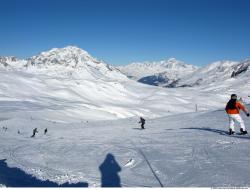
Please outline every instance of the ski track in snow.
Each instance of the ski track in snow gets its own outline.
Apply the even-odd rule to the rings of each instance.
[[[249,149],[250,141],[249,135],[243,136],[229,136],[226,134],[227,128],[227,117],[225,113],[220,111],[213,111],[211,112],[205,112],[176,115],[146,121],[146,130],[140,130],[140,127],[136,119],[126,119],[100,122],[96,121],[92,121],[88,123],[71,123],[65,124],[40,120],[21,120],[30,127],[19,127],[17,123],[18,119],[1,120],[1,125],[9,126],[8,130],[0,132],[1,145],[0,150],[0,159],[7,159],[8,167],[17,167],[30,174],[42,180],[48,179],[61,184],[67,182],[73,183],[82,182],[87,182],[90,187],[101,186],[101,175],[99,168],[107,154],[113,154],[122,171],[118,173],[121,180],[121,185],[125,187],[160,187],[157,177],[164,187],[212,187],[221,186],[225,187],[238,186],[249,186],[250,179],[248,173],[249,173],[250,153]],[[35,138],[30,138],[33,126],[38,126],[39,132]],[[42,133],[45,126],[49,129],[49,133],[45,137]],[[17,135],[17,129],[21,129],[22,135]],[[249,121],[243,116],[247,126],[249,126]],[[130,160],[134,163],[130,165],[125,165]]]

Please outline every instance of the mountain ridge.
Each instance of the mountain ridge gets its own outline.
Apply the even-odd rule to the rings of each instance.
[[[198,67],[184,63],[170,57],[169,61],[150,62],[134,63],[125,66],[117,67],[130,78],[142,83],[156,86],[169,87],[189,87],[209,84],[218,81],[222,81],[233,77],[237,77],[245,73],[249,70],[250,66],[250,60],[246,59],[242,61],[237,62],[228,60],[217,61],[202,67]],[[142,67],[147,72],[139,72]],[[169,64],[170,65],[167,69],[163,67]],[[175,63],[173,68],[171,61]],[[161,69],[151,69],[155,67],[159,68]]]
[[[61,48],[53,48],[47,51],[44,51],[27,59],[20,59],[14,56],[0,56],[0,67],[8,69],[18,69],[20,70],[25,69],[31,72],[35,70],[42,73],[43,69],[52,74],[61,74],[65,73],[70,75],[77,72],[80,77],[97,79],[100,78],[111,78],[115,79],[119,78],[123,80],[127,77],[142,83],[156,86],[169,87],[189,87],[209,84],[214,82],[228,79],[232,77],[237,77],[246,73],[249,69],[250,63],[249,58],[240,62],[227,60],[217,61],[202,67],[200,67],[186,63],[175,58],[171,58],[159,61],[152,61],[136,62],[123,66],[113,66],[93,57],[86,51],[76,46],[68,46]]]
[[[128,77],[143,83],[148,84],[159,86],[166,83],[176,80],[184,76],[197,70],[198,68],[199,67],[193,65],[187,64],[174,58],[170,58],[165,60],[149,62],[148,61],[144,62],[136,62],[123,66],[118,66],[117,68],[123,73],[128,76]]]

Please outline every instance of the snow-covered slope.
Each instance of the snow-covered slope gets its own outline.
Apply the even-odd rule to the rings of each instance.
[[[91,79],[95,80],[101,78],[113,79],[117,80],[121,79],[125,79],[125,76],[122,74],[115,68],[93,57],[85,51],[77,47],[71,46],[63,48],[55,48],[49,51],[40,53],[39,55],[32,57],[28,59],[26,64],[27,70],[38,72],[42,72],[46,71],[47,74],[56,76],[65,74],[68,75],[74,75],[83,79]]]
[[[176,113],[194,111],[194,105],[188,100],[182,99],[182,94],[177,93],[173,90],[167,91],[146,85],[141,84],[129,79],[118,70],[92,57],[86,52],[76,47],[70,47],[55,49],[42,53],[27,60],[15,61],[10,61],[12,66],[0,68],[0,90],[1,112],[2,116],[9,117],[13,111],[17,117],[31,117],[48,118],[63,121],[87,119],[92,120],[99,120],[123,118],[136,116],[157,117]],[[172,96],[175,101],[167,97]],[[201,99],[196,101],[202,102],[202,95]],[[186,106],[182,107],[184,101]],[[20,68],[19,65],[26,65]],[[206,104],[203,109],[207,109]]]
[[[15,117],[27,118],[31,117],[44,118],[61,121],[90,120],[101,120],[123,118],[137,116],[154,117],[185,112],[194,112],[195,103],[199,104],[200,109],[214,109],[223,106],[228,94],[224,92],[219,92],[214,95],[217,98],[215,102],[209,100],[205,101],[208,92],[198,91],[194,93],[192,89],[189,90],[185,89],[164,89],[142,84],[126,78],[117,80],[107,78],[89,79],[81,78],[81,75],[64,75],[51,75],[51,74],[26,71],[8,71],[0,69],[0,112],[2,117],[10,118],[14,113]]]
[[[172,114],[195,111],[195,105],[197,104],[200,110],[216,109],[223,106],[231,92],[235,92],[244,98],[248,97],[249,82],[244,78],[240,78],[238,73],[237,78],[231,78],[216,85],[208,87],[189,88],[165,89],[142,84],[128,78],[118,70],[90,56],[87,52],[76,47],[69,46],[65,48],[56,48],[25,60],[18,61],[17,59],[4,60],[12,67],[6,66],[0,67],[0,102],[1,100],[0,110],[3,117],[8,117],[14,113],[16,117],[27,117],[50,118],[51,120],[66,121],[72,121],[85,119],[92,120],[101,120],[123,118],[137,116],[143,116],[152,118]],[[181,71],[179,64],[169,63],[164,66],[171,69],[175,68]],[[214,99],[208,99],[211,95]],[[237,67],[239,71],[242,67]],[[207,69],[209,74],[211,69]]]
[[[227,80],[231,78],[245,78],[246,81],[248,81],[250,74],[250,60],[246,60],[241,62],[227,61],[219,61],[211,64],[199,69],[195,72],[179,80],[175,85],[178,86],[186,86],[205,85],[212,85],[212,84],[216,85],[216,83],[221,82]]]
[[[0,68],[5,68],[3,69],[9,70],[15,68],[13,69],[23,68],[24,66],[27,62],[26,60],[22,60],[17,58],[18,57],[10,56],[6,57],[0,56]]]
[[[158,86],[159,85],[166,85],[172,82],[173,81],[183,77],[197,70],[197,67],[192,65],[185,64],[184,62],[177,60],[173,58],[170,58],[170,59],[157,62],[152,62],[134,63],[127,65],[123,66],[119,66],[118,68],[121,72],[125,74],[130,78],[137,80],[140,82],[144,83]]]
[[[223,109],[221,110],[175,115],[146,121],[145,130],[140,130],[138,119],[127,119],[112,121],[97,121],[66,123],[54,122],[44,119],[9,118],[1,121],[1,125],[9,127],[7,131],[0,129],[0,183],[8,187],[47,186],[71,183],[67,186],[92,187],[99,187],[109,185],[120,187],[230,187],[250,187],[250,166],[249,168],[250,156],[250,136],[228,136],[228,118]],[[32,131],[36,126],[39,131],[35,138],[30,138]],[[248,118],[243,116],[247,127],[250,123]],[[47,135],[43,134],[45,128],[49,128]],[[36,177],[31,180],[31,175]],[[16,133],[20,129],[20,134]]]
[[[143,83],[157,86],[170,87],[186,87],[210,85],[212,84],[216,85],[217,81],[219,83],[228,79],[233,78],[243,77],[247,81],[249,77],[250,60],[245,60],[240,62],[232,61],[218,61],[208,65],[200,68],[190,65],[184,64],[184,63],[174,59],[171,59],[167,61],[148,63],[150,62],[140,63],[134,63],[126,66],[122,66],[118,67],[122,72],[131,78]]]
[[[73,46],[68,46],[64,48],[54,48],[48,51],[40,53],[39,55],[31,57],[28,64],[35,65],[60,65],[73,67],[75,68],[83,66],[84,64],[95,65],[101,64],[101,61],[99,61],[95,58],[93,58],[90,54],[83,50],[77,47]]]
[[[227,136],[228,124],[227,117],[224,111],[225,105],[232,93],[237,93],[245,103],[250,103],[249,61],[234,64],[228,63],[214,64],[203,70],[208,82],[201,85],[185,88],[163,88],[142,84],[128,78],[118,70],[94,58],[80,48],[70,47],[55,49],[42,53],[27,60],[4,59],[0,71],[0,182],[1,186],[13,187],[40,186],[82,186],[97,187],[109,184],[116,186],[139,187],[156,187],[160,186],[173,187],[193,186],[222,187],[249,186],[249,136]],[[138,116],[143,116],[146,120],[146,130],[139,130]],[[30,138],[33,128],[39,128],[35,138]],[[213,77],[226,73],[225,78],[219,77],[215,83]],[[44,135],[44,128],[48,128],[48,134]],[[243,117],[248,127],[250,121]]]

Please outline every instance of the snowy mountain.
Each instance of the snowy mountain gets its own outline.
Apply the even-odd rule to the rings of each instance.
[[[1,59],[12,67],[4,66],[0,68],[1,79],[0,80],[0,98],[1,104],[11,106],[14,108],[16,116],[21,117],[27,117],[27,113],[22,111],[24,109],[30,110],[32,117],[43,117],[43,115],[54,120],[64,121],[67,117],[67,120],[76,120],[80,119],[99,120],[123,118],[137,116],[157,117],[176,113],[193,111],[193,105],[187,103],[187,107],[183,108],[183,100],[179,94],[176,95],[174,89],[167,92],[150,86],[141,84],[135,81],[129,79],[117,69],[109,65],[90,56],[87,52],[76,47],[69,46],[64,48],[55,48],[51,50],[32,57],[27,60],[9,59]],[[2,115],[9,115],[8,108],[3,108]],[[172,102],[173,101],[165,97],[170,94],[173,98],[176,97],[176,101]],[[205,105],[203,109],[207,109]]]
[[[61,48],[54,48],[48,51],[40,53],[39,55],[29,58],[26,65],[27,67],[32,66],[42,67],[57,66],[71,67],[72,68],[91,67],[98,68],[103,67],[107,67],[107,65],[93,57],[85,51],[77,47],[71,46],[67,46],[69,47]]]
[[[48,51],[40,53],[39,55],[29,58],[25,60],[17,58],[13,56],[9,57],[0,57],[0,66],[2,69],[11,70],[15,71],[16,70],[28,72],[33,73],[45,73],[52,76],[59,76],[66,75],[74,77],[96,80],[100,78],[114,79],[116,80],[120,79],[122,80],[126,78],[119,70],[93,57],[85,51],[77,47],[71,46],[63,48],[54,48]]]
[[[0,56],[0,64],[6,67],[10,64],[8,63],[17,62],[18,60],[16,57],[12,56],[8,57],[4,57]]]
[[[244,77],[247,81],[249,76],[250,60],[245,60],[240,62],[232,61],[218,61],[208,65],[200,68],[190,65],[188,65],[175,59],[170,59],[166,61],[156,62],[135,63],[125,66],[121,66],[117,68],[129,77],[139,82],[147,84],[156,86],[169,87],[187,87],[207,85],[211,85],[217,82],[222,82],[228,79],[233,78]]]
[[[17,57],[11,56],[6,57],[0,56],[0,68],[10,69],[13,68],[17,69],[18,68],[23,68],[23,67],[26,63],[28,61],[19,59]]]
[[[158,86],[166,85],[195,71],[199,68],[197,67],[192,65],[186,64],[184,62],[177,60],[174,58],[170,58],[170,59],[157,62],[150,62],[134,63],[124,66],[119,66],[118,69],[123,73],[127,75],[128,77],[143,83]]]
[[[211,64],[199,69],[195,72],[180,79],[180,80],[172,82],[172,87],[178,87],[206,85],[211,85],[233,78],[235,78],[244,77],[247,81],[250,75],[249,69],[250,71],[250,60],[246,60],[241,62],[227,61],[219,61]]]
[[[62,75],[60,74],[77,75],[81,78],[89,79],[110,78],[119,79],[117,78],[123,79],[126,77],[122,74],[115,68],[93,57],[85,51],[77,47],[69,46],[64,48],[54,48],[49,51],[40,53],[39,55],[29,58],[25,66],[30,70],[45,70],[49,73],[53,75]]]
[[[91,56],[86,52],[76,47],[69,47],[51,50],[32,57],[27,60],[20,60],[13,57],[1,57],[0,76],[0,177],[0,187],[101,187],[107,183],[117,187],[203,187],[233,187],[237,186],[244,187],[250,185],[249,170],[249,136],[227,136],[228,119],[224,109],[226,103],[232,93],[236,93],[246,103],[250,103],[249,61],[239,62],[218,62],[199,69],[175,63],[165,65],[165,69],[176,78],[183,76],[176,82],[176,86],[192,84],[202,77],[201,85],[192,85],[186,88],[162,88],[137,82],[128,78],[118,70]],[[141,130],[138,122],[140,115],[146,119],[145,130]],[[33,128],[38,128],[38,133],[31,139]],[[155,63],[154,71],[163,67]],[[194,75],[186,76],[185,69]],[[243,116],[247,127],[250,121]],[[48,129],[48,133],[44,134],[44,129]],[[146,67],[142,66],[142,70],[146,71]],[[177,72],[175,76],[173,69]]]
[[[32,111],[32,117],[42,117],[43,115],[54,120],[64,121],[65,119],[70,120],[86,119],[91,120],[101,120],[123,118],[138,116],[143,116],[152,118],[179,113],[188,112],[193,112],[195,103],[199,105],[199,110],[204,110],[215,109],[223,106],[228,96],[233,92],[241,92],[241,96],[245,98],[248,97],[248,92],[244,90],[248,88],[249,83],[246,77],[240,78],[248,67],[248,61],[241,64],[234,64],[230,62],[225,62],[222,66],[219,62],[197,70],[197,68],[183,63],[173,59],[159,63],[148,63],[146,67],[144,64],[134,64],[135,70],[138,74],[140,70],[147,72],[146,68],[149,66],[153,70],[158,72],[162,68],[166,69],[167,76],[163,73],[157,75],[161,77],[156,80],[160,81],[163,80],[162,85],[164,85],[168,76],[167,83],[173,84],[175,81],[177,87],[188,84],[192,84],[200,76],[207,77],[209,83],[216,76],[220,76],[221,73],[227,73],[227,78],[232,80],[221,81],[210,87],[199,85],[195,89],[180,88],[164,89],[142,84],[128,78],[117,69],[93,57],[85,51],[77,47],[69,46],[64,48],[55,48],[51,50],[32,57],[27,60],[20,60],[16,58],[1,58],[2,67],[0,67],[0,100],[2,105],[8,105],[16,108],[15,112],[16,116],[27,117],[27,113],[21,110],[26,109]],[[189,76],[186,80],[175,80],[170,78],[177,78],[193,72],[196,70],[194,75]],[[4,108],[1,114],[7,117],[9,108]],[[237,80],[230,78],[234,69]],[[207,99],[208,94],[216,98],[216,101]],[[199,75],[200,71],[204,74]]]

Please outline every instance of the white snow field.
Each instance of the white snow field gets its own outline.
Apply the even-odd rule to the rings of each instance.
[[[44,119],[34,119],[8,118],[2,119],[1,125],[8,126],[8,130],[0,132],[0,158],[5,160],[10,168],[16,167],[27,173],[41,180],[49,180],[59,184],[68,183],[87,183],[89,187],[95,187],[104,186],[105,182],[111,180],[114,186],[131,187],[227,187],[244,187],[250,185],[250,148],[250,135],[242,136],[238,135],[232,136],[227,136],[227,117],[223,110],[216,111],[182,114],[147,120],[145,130],[141,130],[136,118],[107,121],[97,121],[64,123],[51,121]],[[3,171],[7,170],[0,161],[0,183],[6,182]],[[12,182],[4,184],[16,186],[19,176],[8,176]],[[36,137],[30,138],[34,127],[38,128],[38,133]],[[100,171],[98,167],[106,163],[106,169]],[[243,117],[249,130],[250,120]],[[48,134],[43,136],[43,130],[48,127]],[[113,159],[104,159],[109,155],[113,155]],[[19,129],[22,134],[16,134]]]
[[[53,49],[33,57],[28,60],[4,59],[4,64],[0,64],[0,186],[13,187],[54,187],[58,186],[67,187],[104,187],[108,186],[125,187],[241,187],[250,186],[250,136],[228,136],[226,133],[228,129],[228,119],[224,109],[226,103],[231,93],[237,93],[246,103],[250,103],[249,93],[250,89],[249,72],[236,78],[229,78],[211,83],[193,87],[183,88],[164,88],[146,85],[131,80],[114,68],[92,57],[87,52],[72,46],[60,49]],[[138,122],[140,115],[146,119],[146,130],[141,130]],[[243,116],[248,130],[250,126],[249,118]],[[38,129],[36,136],[31,138],[34,127]],[[47,127],[48,133],[43,135]]]

